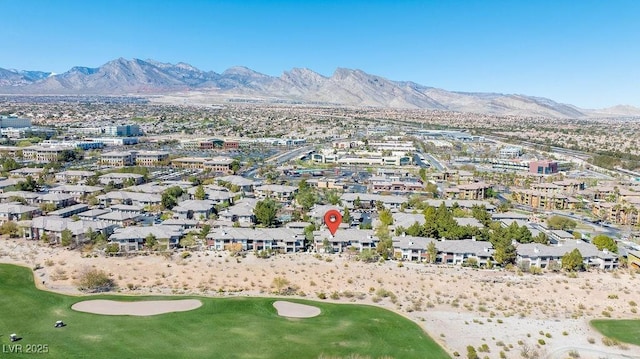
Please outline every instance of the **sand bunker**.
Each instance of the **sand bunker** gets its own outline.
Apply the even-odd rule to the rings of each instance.
[[[106,315],[122,315],[147,316],[175,312],[189,311],[199,307],[203,304],[199,300],[191,299],[183,300],[147,301],[126,302],[109,300],[92,300],[84,301],[73,304],[71,308],[77,311]]]
[[[300,304],[286,301],[277,301],[272,304],[277,309],[278,315],[286,317],[297,318],[307,318],[314,317],[320,315],[321,311],[319,308],[313,306]]]

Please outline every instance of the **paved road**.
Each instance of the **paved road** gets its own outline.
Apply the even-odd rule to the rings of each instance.
[[[443,171],[445,168],[438,159],[436,159],[433,155],[425,153],[421,153],[433,168],[437,169],[439,171]]]

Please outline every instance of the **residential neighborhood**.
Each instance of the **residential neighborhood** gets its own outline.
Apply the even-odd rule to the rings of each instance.
[[[2,187],[0,220],[17,224],[12,234],[33,240],[44,237],[51,245],[61,245],[64,230],[72,231],[71,247],[90,245],[111,255],[130,254],[152,250],[199,250],[282,253],[309,252],[371,256],[393,260],[487,268],[514,266],[524,271],[560,270],[563,257],[574,250],[581,252],[583,269],[613,270],[626,263],[626,254],[640,249],[633,241],[639,234],[633,228],[639,223],[640,185],[630,180],[575,167],[580,161],[563,155],[561,162],[541,157],[541,153],[515,144],[508,145],[459,132],[429,131],[382,127],[356,137],[298,138],[284,143],[258,138],[248,140],[223,137],[204,140],[182,140],[176,143],[160,145],[161,135],[146,134],[151,129],[131,122],[96,130],[68,127],[69,135],[62,140],[51,136],[38,145],[5,151],[21,155],[3,160],[9,167]],[[343,224],[335,235],[328,234],[322,215],[331,207],[343,213]],[[467,154],[483,150],[485,159],[480,162],[461,156],[456,159],[441,154],[464,144]],[[432,211],[446,211],[449,220],[439,230],[432,230]],[[610,236],[615,245],[608,249],[591,242],[598,235]],[[100,244],[79,231],[78,227],[100,232],[104,237]],[[570,225],[560,228],[547,224],[554,217],[564,218]],[[515,226],[527,235],[521,238],[508,229],[503,239],[496,233]],[[254,157],[256,145],[271,157]],[[153,247],[159,239],[165,245]],[[104,137],[84,137],[98,133]]]

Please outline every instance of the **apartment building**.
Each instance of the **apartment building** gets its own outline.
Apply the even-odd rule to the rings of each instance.
[[[514,201],[518,203],[530,206],[530,207],[548,210],[563,209],[576,209],[580,202],[578,199],[559,193],[548,193],[540,191],[523,189],[517,189],[513,191],[511,196]]]
[[[445,190],[448,198],[452,199],[475,200],[479,200],[486,199],[490,190],[492,186],[486,183],[482,182],[475,183],[470,183],[461,185],[451,188]]]
[[[56,181],[60,182],[71,183],[76,183],[80,184],[85,182],[88,178],[94,176],[95,172],[91,171],[73,170],[69,170],[56,173],[55,176]]]

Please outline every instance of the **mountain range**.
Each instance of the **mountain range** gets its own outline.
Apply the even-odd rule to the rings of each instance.
[[[406,81],[393,81],[358,70],[338,68],[329,78],[306,68],[295,68],[277,77],[262,74],[245,67],[232,67],[221,73],[201,70],[185,63],[172,64],[149,60],[119,58],[96,68],[76,66],[61,74],[54,74],[50,72],[0,69],[0,93],[30,95],[165,95],[178,93],[188,97],[191,91],[201,98],[248,100],[343,106],[364,106],[409,109],[425,109],[505,115],[514,115],[565,118],[580,118],[596,116],[640,116],[640,109],[628,106],[618,106],[606,109],[594,110],[582,109],[572,105],[559,103],[546,98],[521,95],[493,93],[472,93],[449,91]]]

